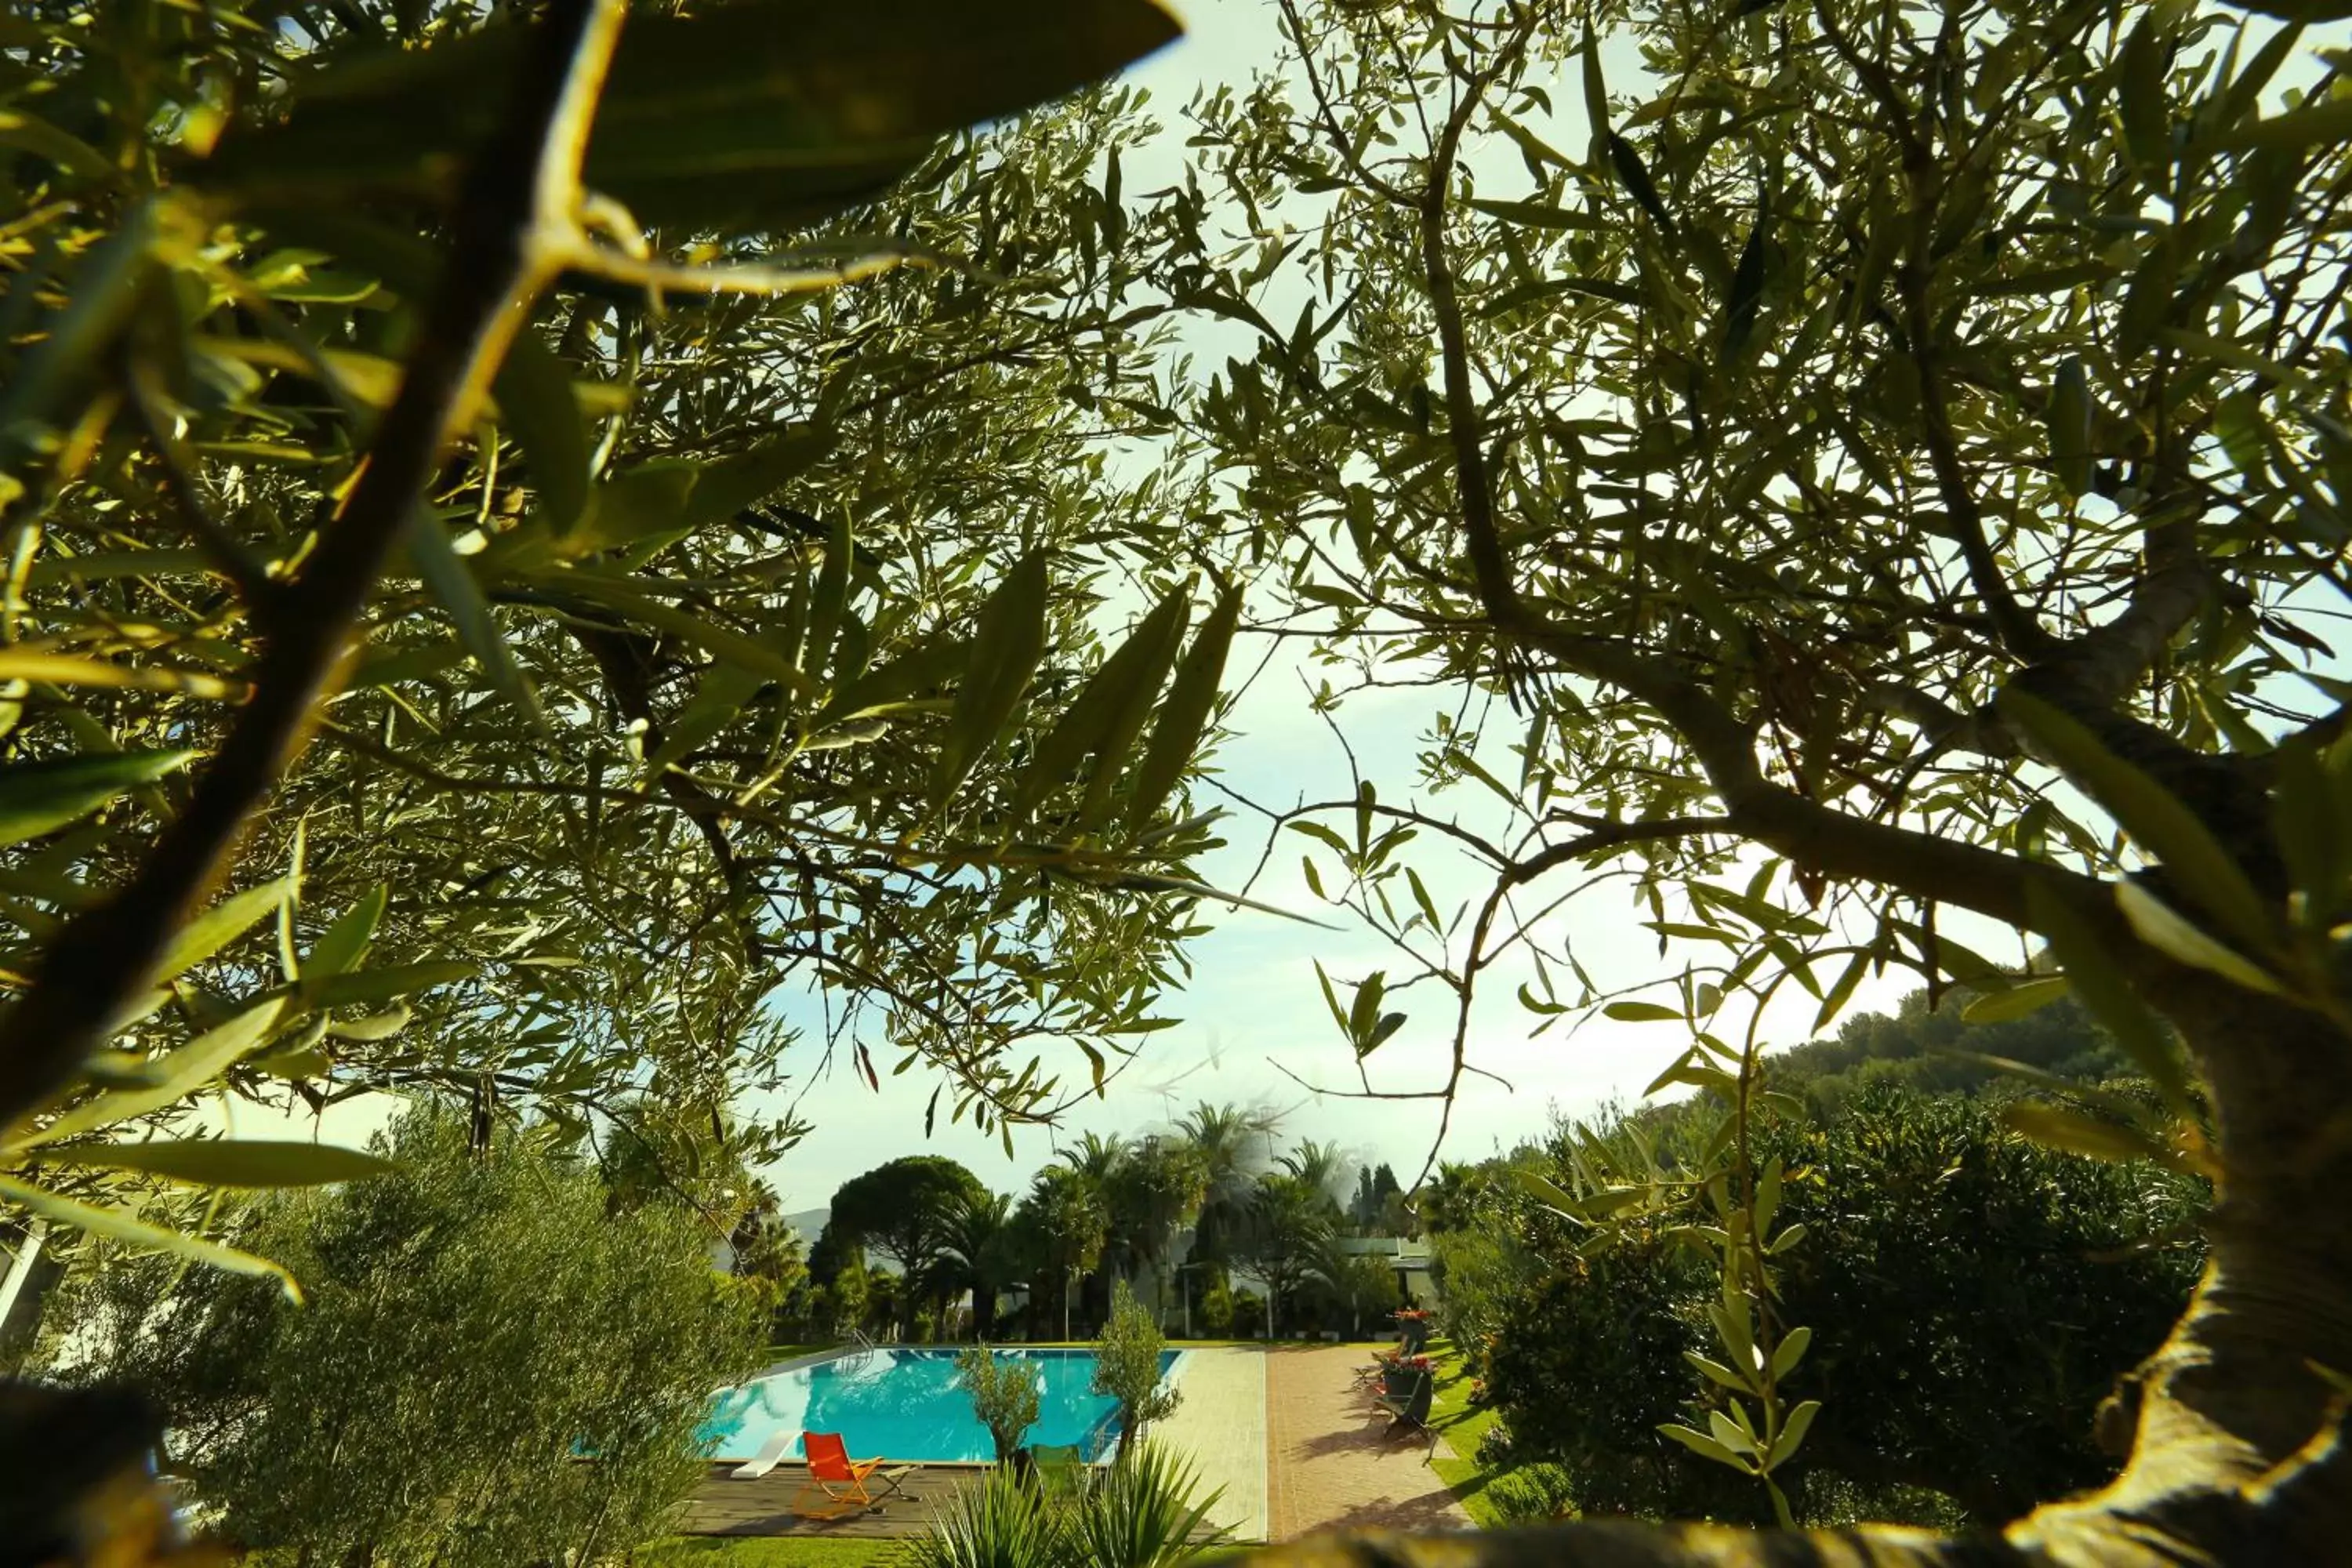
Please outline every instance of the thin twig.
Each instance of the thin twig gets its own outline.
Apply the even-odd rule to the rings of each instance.
[[[130,404],[145,430],[161,464],[167,489],[188,532],[196,540],[208,560],[231,580],[257,624],[267,632],[284,588],[268,577],[264,563],[213,517],[197,485],[186,454],[163,410],[152,370],[133,357],[125,364],[124,381]]]

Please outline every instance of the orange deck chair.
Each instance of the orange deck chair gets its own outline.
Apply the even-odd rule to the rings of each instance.
[[[908,1464],[885,1468],[884,1459],[851,1460],[841,1434],[810,1431],[803,1434],[803,1446],[812,1479],[834,1501],[870,1508],[899,1490],[899,1482],[916,1468]],[[879,1491],[868,1490],[869,1477],[881,1483]]]

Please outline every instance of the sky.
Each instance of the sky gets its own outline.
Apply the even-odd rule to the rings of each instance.
[[[1218,929],[1188,949],[1194,979],[1158,1008],[1182,1026],[1148,1037],[1140,1057],[1056,1129],[1017,1128],[1010,1159],[995,1134],[942,1125],[926,1141],[923,1112],[936,1079],[919,1068],[872,1090],[842,1063],[758,1108],[793,1104],[815,1130],[767,1173],[791,1211],[822,1206],[840,1183],[895,1155],[929,1152],[958,1158],[997,1190],[1016,1191],[1065,1143],[1087,1131],[1130,1134],[1163,1129],[1198,1100],[1264,1105],[1284,1113],[1276,1148],[1307,1138],[1337,1142],[1360,1163],[1387,1162],[1411,1185],[1437,1145],[1442,1107],[1433,1100],[1365,1100],[1330,1091],[1361,1090],[1351,1049],[1328,1015],[1315,972],[1317,959],[1344,986],[1396,960],[1381,938],[1360,931],[1326,931],[1250,910],[1208,911]],[[1545,1131],[1554,1113],[1580,1116],[1612,1100],[1630,1101],[1689,1044],[1680,1027],[1589,1019],[1570,1037],[1567,1017],[1538,1038],[1511,994],[1527,972],[1505,967],[1484,975],[1466,1057],[1495,1078],[1469,1077],[1460,1089],[1443,1146],[1445,1159],[1478,1159]],[[1347,754],[1308,709],[1297,656],[1277,658],[1260,672],[1226,721],[1236,733],[1215,758],[1221,779],[1242,795],[1277,807],[1352,795]],[[1277,51],[1274,7],[1265,0],[1177,0],[1186,38],[1130,72],[1171,127],[1195,89],[1223,81],[1241,85]],[[1360,763],[1388,803],[1416,795],[1413,758],[1445,693],[1382,691],[1350,699],[1341,721]],[[1624,889],[1612,885],[1578,899],[1564,919],[1580,960],[1603,989],[1679,972],[1685,952],[1663,960]],[[1423,989],[1395,1003],[1409,1023],[1371,1058],[1371,1086],[1384,1091],[1428,1090],[1442,1082],[1451,1059],[1452,1002]],[[1344,921],[1310,894],[1297,862],[1311,843],[1286,832],[1252,895],[1284,908]],[[1230,845],[1199,867],[1213,885],[1234,889],[1248,879],[1266,842],[1263,823],[1240,816],[1228,824]],[[1129,190],[1149,190],[1178,177],[1181,133],[1126,159]],[[1415,860],[1443,910],[1486,889],[1467,867],[1428,855]],[[1471,826],[1497,820],[1473,798],[1474,785],[1427,804]],[[1780,1045],[1806,1038],[1811,1004],[1773,1018]],[[1087,1067],[1075,1047],[1046,1047],[1046,1065],[1082,1083]],[[1863,989],[1853,1010],[1892,1004],[1906,986],[1892,981]],[[1613,80],[1637,72],[1632,53],[1603,49]],[[1252,669],[1266,650],[1237,644],[1228,672]],[[1196,806],[1220,799],[1212,789],[1195,791]],[[1322,872],[1336,885],[1336,866],[1327,853]]]

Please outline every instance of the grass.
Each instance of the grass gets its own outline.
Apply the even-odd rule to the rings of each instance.
[[[686,1536],[670,1538],[639,1549],[631,1559],[634,1568],[894,1568],[904,1559],[906,1542],[889,1539],[809,1538],[754,1538]]]
[[[766,1354],[772,1363],[782,1362],[824,1352],[837,1348],[838,1342],[775,1344],[768,1347]]]
[[[1482,1437],[1500,1419],[1493,1409],[1471,1407],[1469,1401],[1472,1380],[1463,1353],[1447,1340],[1433,1339],[1429,1350],[1436,1380],[1433,1393],[1432,1423],[1444,1438],[1431,1460],[1433,1469],[1444,1480],[1478,1527],[1491,1530],[1506,1524],[1488,1491],[1489,1486],[1509,1471],[1484,1467],[1476,1458]],[[1456,1457],[1447,1456],[1449,1444]]]

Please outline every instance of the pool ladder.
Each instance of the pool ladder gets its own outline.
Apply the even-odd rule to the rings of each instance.
[[[861,1370],[870,1363],[877,1350],[875,1343],[867,1334],[861,1330],[853,1328],[850,1336],[852,1350],[836,1363],[844,1369],[853,1371]]]

